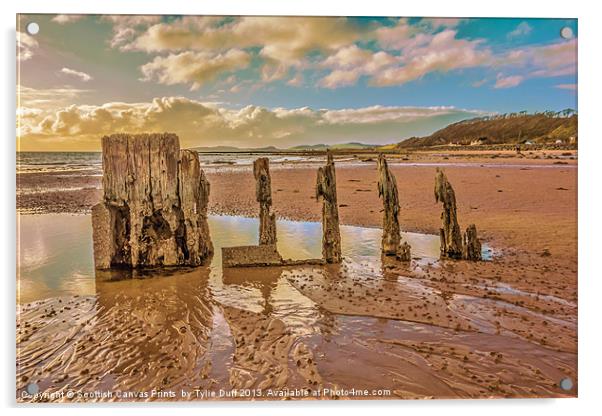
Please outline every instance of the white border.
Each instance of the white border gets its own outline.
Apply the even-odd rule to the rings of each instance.
[[[1,114],[5,128],[2,140],[2,161],[0,170],[2,177],[3,200],[1,213],[3,237],[0,249],[0,264],[4,265],[3,283],[2,356],[3,369],[0,389],[5,407],[14,407],[15,273],[15,81],[15,13],[189,14],[327,15],[486,17],[579,17],[579,134],[580,138],[579,169],[579,399],[439,401],[422,402],[412,401],[399,402],[255,403],[163,404],[147,405],[143,407],[96,405],[86,407],[64,406],[21,407],[20,414],[39,414],[41,410],[53,414],[94,414],[143,412],[148,415],[162,415],[176,408],[192,414],[227,414],[235,412],[246,415],[284,414],[291,415],[312,413],[341,412],[352,415],[369,413],[374,409],[380,413],[429,415],[470,414],[505,415],[509,413],[538,412],[547,415],[587,414],[596,408],[600,376],[600,305],[602,295],[600,262],[596,258],[600,249],[602,199],[600,193],[602,143],[599,75],[601,68],[599,42],[602,38],[600,16],[592,2],[562,1],[529,2],[524,0],[508,0],[493,2],[461,0],[404,2],[400,1],[370,0],[352,3],[344,0],[319,1],[249,0],[188,1],[184,0],[105,0],[101,2],[75,2],[67,0],[22,0],[17,3],[9,1],[2,2],[3,41],[2,52],[3,97]]]

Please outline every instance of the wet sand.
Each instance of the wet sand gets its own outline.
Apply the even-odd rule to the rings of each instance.
[[[17,391],[33,381],[48,391],[66,391],[70,389],[138,391],[261,389],[262,393],[296,389],[307,392],[325,388],[338,392],[321,398],[369,398],[575,397],[577,388],[565,392],[557,386],[561,378],[569,376],[577,387],[577,172],[575,160],[507,156],[472,155],[449,159],[449,155],[414,155],[391,165],[397,179],[401,204],[400,221],[403,230],[437,234],[440,210],[433,197],[435,164],[443,165],[456,193],[461,228],[475,222],[480,236],[493,250],[493,260],[479,263],[439,261],[421,255],[408,266],[387,259],[351,257],[340,266],[251,269],[217,275],[206,267],[168,277],[113,281],[97,278],[94,295],[56,297],[20,305],[17,331],[18,353]],[[379,227],[382,207],[376,191],[376,166],[371,162],[337,165],[337,186],[342,224]],[[319,222],[321,206],[313,199],[315,176],[314,166],[272,169],[273,208],[279,218]],[[212,188],[209,210],[215,214],[253,216],[257,214],[252,173],[244,170],[208,174]],[[100,195],[99,189],[79,189],[71,191],[23,192],[17,206],[26,212],[85,212]],[[148,397],[97,397],[92,400],[170,400],[152,395]],[[349,396],[350,388],[370,390],[369,396]],[[22,191],[37,181],[33,175],[20,181]],[[74,179],[75,183],[94,187],[94,179]],[[288,397],[263,395],[254,399],[282,399]],[[84,400],[84,398],[52,398],[56,401]],[[250,399],[246,397],[221,397],[225,399]],[[188,397],[177,399],[200,400],[205,398]],[[51,178],[43,185],[52,188]]]

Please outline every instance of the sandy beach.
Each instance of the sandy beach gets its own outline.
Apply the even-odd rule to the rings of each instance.
[[[436,167],[444,169],[456,192],[460,227],[476,224],[481,240],[489,247],[489,262],[437,261],[436,252],[416,255],[410,265],[362,253],[348,240],[348,256],[341,266],[245,269],[243,273],[217,271],[212,265],[170,276],[123,280],[97,275],[93,293],[40,299],[21,304],[17,327],[18,357],[17,388],[21,390],[32,380],[54,392],[70,388],[138,390],[217,389],[305,390],[365,388],[372,393],[366,397],[355,397],[344,394],[320,398],[367,398],[569,397],[577,396],[577,151],[524,152],[423,152],[391,157],[390,166],[397,180],[401,207],[399,219],[404,232],[438,235],[441,209],[433,194]],[[20,173],[17,178],[17,209],[24,214],[86,214],[101,197],[100,175],[59,172]],[[346,235],[361,240],[360,231],[381,227],[382,205],[377,192],[376,164],[370,155],[337,162],[337,190],[341,223],[353,227]],[[321,205],[315,200],[316,167],[310,163],[285,163],[272,166],[273,209],[279,220],[319,222]],[[209,209],[211,215],[253,217],[258,214],[254,178],[249,168],[214,167],[206,170],[211,186]],[[565,392],[557,385],[563,377],[570,377],[576,387]],[[294,237],[283,242],[294,253]],[[153,395],[128,400],[162,400]],[[126,400],[122,397],[100,397],[96,400]],[[49,401],[78,400],[58,397]],[[260,396],[255,399],[284,398]]]

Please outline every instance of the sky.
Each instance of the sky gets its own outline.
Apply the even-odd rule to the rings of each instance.
[[[289,147],[301,144],[360,142],[374,144],[395,143],[412,136],[425,136],[451,123],[469,118],[508,112],[577,109],[577,21],[573,19],[505,19],[321,17],[70,15],[20,15],[17,19],[17,149],[21,151],[100,151],[100,137],[117,132],[176,132],[183,146]],[[30,22],[39,23],[39,33],[31,36],[25,29]]]

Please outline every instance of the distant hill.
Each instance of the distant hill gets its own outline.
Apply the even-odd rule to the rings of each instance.
[[[378,147],[378,145],[373,145],[354,142],[349,143],[328,145],[324,144],[306,145],[301,145],[292,147],[287,150],[310,151],[324,151],[328,149],[335,150],[355,150],[370,149]]]
[[[378,147],[378,145],[371,145],[353,142],[349,143],[328,145],[324,144],[308,145],[300,145],[282,149],[272,146],[257,148],[242,148],[230,146],[222,146],[200,147],[193,148],[193,150],[206,153],[215,152],[276,152],[283,151],[287,152],[294,151],[324,151],[328,149],[337,150],[353,150],[370,149]]]
[[[576,143],[578,118],[577,114],[561,116],[557,113],[546,113],[536,114],[519,114],[484,117],[466,120],[451,124],[426,137],[412,137],[397,144],[395,148],[424,147],[453,144],[463,145],[480,144],[515,144],[528,142],[537,143],[554,143],[559,140],[564,143]]]
[[[199,152],[206,153],[217,152],[221,153],[236,152],[276,152],[282,150],[272,146],[257,148],[242,148],[231,146],[210,146],[208,147],[198,147],[191,149]]]

